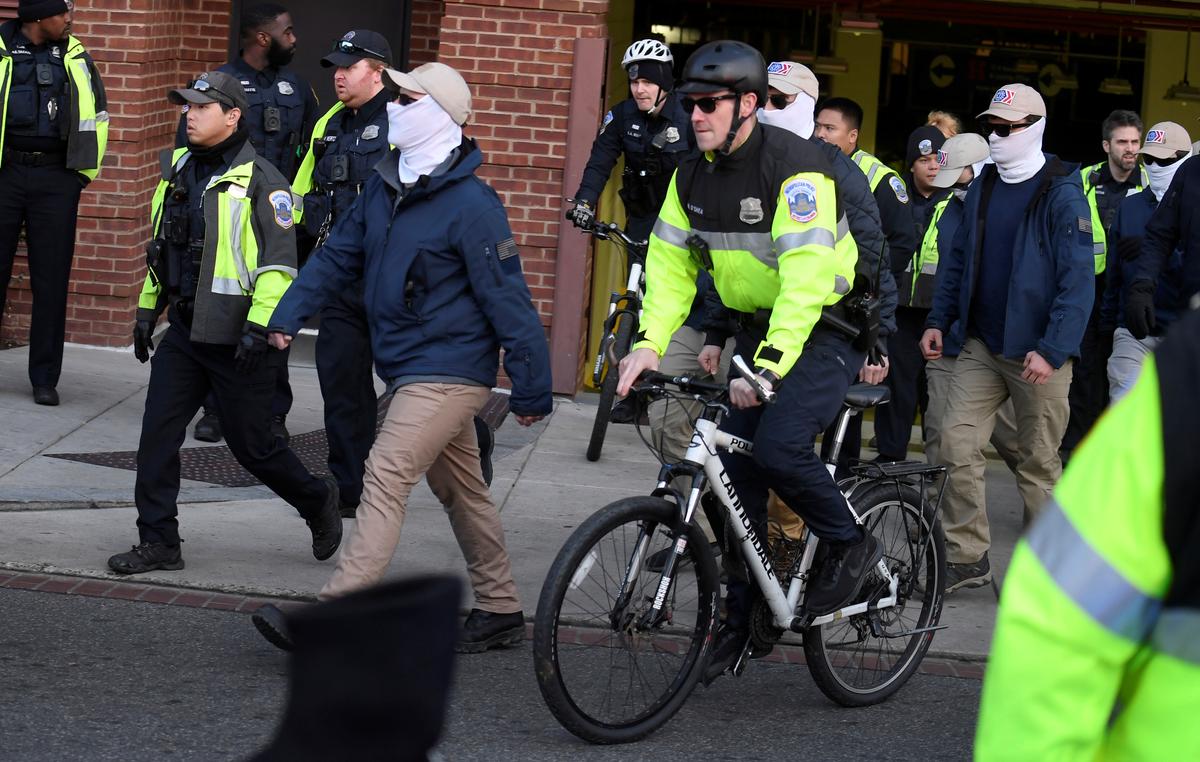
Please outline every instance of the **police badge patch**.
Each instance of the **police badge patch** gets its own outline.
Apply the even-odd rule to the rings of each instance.
[[[610,109],[604,116],[600,130],[600,133],[603,133],[608,125],[614,120],[613,113]]]
[[[784,197],[788,204],[790,217],[795,221],[801,223],[807,223],[816,218],[818,212],[815,187],[813,183],[806,180],[798,179],[787,184],[784,189]]]
[[[678,142],[681,136],[678,129],[673,126],[669,126],[665,132],[666,139],[668,143]]]
[[[281,81],[276,84],[281,95],[290,95],[294,93],[294,89],[290,83],[286,81]]]
[[[364,140],[372,140],[379,136],[379,126],[372,124],[364,128],[361,137]]]
[[[902,179],[893,174],[889,176],[889,184],[893,191],[898,201],[903,204],[908,204],[909,198],[905,185]]]
[[[747,197],[740,200],[740,208],[739,219],[744,222],[751,225],[756,224],[764,219],[764,214],[760,199],[751,197]]]
[[[632,63],[628,68],[628,76],[631,81],[638,79],[639,73],[639,65],[636,63]]]
[[[276,190],[269,195],[269,201],[273,209],[275,223],[281,228],[285,230],[292,228],[294,223],[292,194],[286,190]]]

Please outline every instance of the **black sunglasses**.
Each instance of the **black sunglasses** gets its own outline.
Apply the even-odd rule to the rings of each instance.
[[[795,97],[782,94],[777,94],[768,96],[768,100],[777,110],[782,110],[791,104],[789,97]]]
[[[213,86],[209,81],[202,79],[197,79],[188,88],[204,94],[231,108],[239,108],[233,98]]]
[[[1028,115],[1027,121],[1013,124],[998,124],[992,123],[986,120],[981,120],[979,123],[980,132],[986,137],[993,133],[1001,137],[1008,137],[1014,129],[1024,129],[1038,122],[1043,117],[1036,115]]]
[[[381,61],[387,62],[387,57],[380,53],[371,49],[359,46],[347,40],[336,40],[333,47],[334,52],[339,52],[352,55],[358,54],[373,57]]]
[[[1174,157],[1162,158],[1156,157],[1149,154],[1142,154],[1143,161],[1149,165],[1164,166],[1170,166],[1174,164],[1188,156],[1190,152],[1184,151],[1177,151]]]
[[[712,114],[716,109],[719,101],[739,98],[738,94],[734,93],[729,93],[724,95],[714,96],[710,96],[697,99],[686,97],[682,98],[681,103],[685,111],[690,114],[698,107],[704,114]]]
[[[399,105],[404,106],[409,105],[417,100],[414,98],[403,93],[397,95],[395,100]]]

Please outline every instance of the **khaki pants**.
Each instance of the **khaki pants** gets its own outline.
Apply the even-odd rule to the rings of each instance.
[[[678,399],[661,399],[651,402],[646,411],[654,447],[664,454],[668,462],[679,462],[685,457],[694,429],[694,421],[702,410],[700,403],[682,401]],[[660,363],[659,372],[671,375],[690,375],[702,380],[709,379],[716,383],[724,383],[727,379],[734,341],[730,339],[723,350],[717,376],[711,377],[699,366],[698,355],[704,347],[705,332],[684,325],[676,331]],[[697,523],[711,543],[716,540],[706,515],[701,511],[697,511]],[[680,485],[686,491],[691,485]]]
[[[354,526],[342,548],[334,574],[317,597],[325,601],[376,583],[383,575],[398,545],[409,495],[422,476],[446,509],[456,539],[465,556],[477,607],[490,613],[513,613],[522,610],[505,545],[501,520],[482,476],[473,418],[488,400],[490,389],[464,384],[420,383],[399,387],[391,401],[386,419],[367,460],[362,499]]]
[[[1040,513],[1063,469],[1058,453],[1069,415],[1068,393],[1073,372],[1070,361],[1054,373],[1045,385],[1033,385],[1022,379],[1023,362],[991,354],[980,340],[969,338],[956,362],[947,398],[939,459],[948,469],[942,516],[946,537],[948,560],[953,563],[976,563],[991,547],[985,495],[986,460],[982,450],[992,435],[995,414],[1007,399],[1012,399],[1018,436],[1016,472],[1018,488],[1022,496],[1026,526]]]
[[[925,453],[928,464],[937,464],[941,445],[942,432],[950,386],[956,361],[956,357],[944,357],[926,363],[926,372],[929,401],[922,420],[925,439]],[[1012,399],[1002,403],[996,414],[990,442],[1015,476],[1018,460],[1018,437]]]

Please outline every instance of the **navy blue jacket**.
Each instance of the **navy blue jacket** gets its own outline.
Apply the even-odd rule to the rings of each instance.
[[[1002,356],[1021,361],[1029,351],[1036,350],[1055,368],[1060,368],[1072,357],[1078,357],[1081,340],[1095,300],[1094,267],[1090,209],[1083,194],[1077,167],[1046,153],[1047,164],[1041,175],[1042,180],[1016,234],[1005,322],[1005,332]],[[926,326],[942,330],[946,355],[957,355],[968,336],[966,330],[976,289],[983,239],[981,232],[992,185],[999,180],[996,168],[989,164],[969,188],[962,219],[949,250],[940,256],[934,302]]]
[[[1141,264],[1141,249],[1135,258],[1117,260],[1117,243],[1121,238],[1142,238],[1158,204],[1151,188],[1146,189],[1122,200],[1108,234],[1109,248],[1106,288],[1101,308],[1099,326],[1110,331],[1117,327],[1125,327],[1125,299],[1129,286],[1138,276]],[[1178,318],[1185,304],[1180,296],[1183,262],[1183,250],[1177,247],[1172,252],[1159,279],[1154,298],[1156,323],[1154,335],[1163,335],[1166,327]]]
[[[1176,249],[1182,250],[1182,259],[1177,277],[1178,290],[1175,302],[1166,306],[1176,311],[1186,308],[1189,302],[1200,290],[1200,214],[1200,157],[1191,157],[1177,171],[1161,202],[1146,225],[1145,239],[1136,278],[1160,282]]]
[[[518,254],[502,203],[494,191],[474,174],[483,159],[474,142],[465,139],[449,169],[422,179],[403,196],[395,156],[384,157],[347,214],[337,222],[323,247],[316,250],[277,306],[269,327],[294,337],[306,320],[327,302],[360,282],[365,282],[365,302],[377,373],[388,382],[409,377],[461,378],[491,387],[497,379],[499,347],[504,347],[504,366],[513,386],[510,407],[516,415],[543,415],[552,412],[551,377],[547,341],[523,275]]]

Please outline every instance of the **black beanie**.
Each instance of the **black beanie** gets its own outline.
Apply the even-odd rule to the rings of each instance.
[[[19,0],[18,19],[22,22],[38,21],[42,19],[59,15],[68,12],[70,8],[65,0]]]
[[[909,137],[906,150],[906,167],[911,168],[914,163],[923,156],[930,155],[936,156],[937,152],[942,148],[946,140],[942,132],[935,127],[929,125],[925,125],[914,130]]]
[[[665,92],[670,92],[674,86],[674,76],[671,64],[664,61],[646,59],[632,62],[626,67],[630,82],[641,77],[657,85]]]

